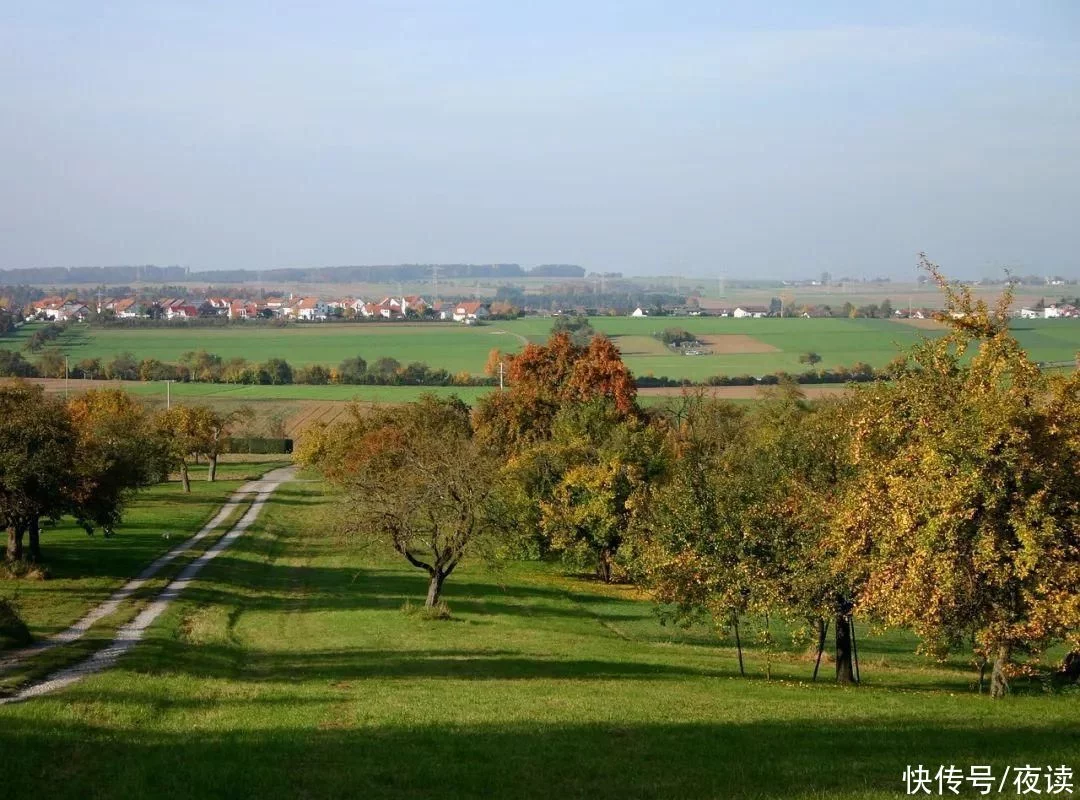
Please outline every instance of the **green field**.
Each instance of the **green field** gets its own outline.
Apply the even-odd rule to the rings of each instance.
[[[973,670],[961,659],[941,664],[913,655],[910,636],[859,634],[864,686],[848,689],[807,681],[813,664],[800,646],[772,654],[773,680],[765,680],[765,652],[750,648],[747,679],[738,678],[733,648],[710,630],[661,627],[649,603],[625,588],[600,586],[545,564],[518,564],[496,573],[476,563],[454,574],[445,587],[453,620],[429,621],[402,612],[404,602],[421,600],[426,580],[398,559],[351,550],[328,529],[336,505],[319,484],[286,484],[246,535],[210,565],[117,666],[60,692],[0,709],[0,744],[6,757],[6,797],[125,797],[642,797],[881,798],[901,796],[905,765],[991,764],[999,775],[1006,766],[1080,763],[1080,726],[1075,697],[1023,692],[998,703],[972,693]],[[91,553],[99,542],[53,537],[47,547]],[[146,499],[164,519],[171,509],[162,493]]]
[[[491,348],[514,352],[526,341],[544,342],[551,327],[551,319],[528,318],[473,327],[449,324],[300,324],[282,328],[237,326],[195,329],[101,329],[78,326],[62,336],[60,347],[74,361],[94,357],[107,360],[121,352],[132,352],[136,357],[176,362],[185,351],[204,349],[226,358],[243,357],[253,362],[282,357],[295,366],[317,363],[333,366],[357,354],[371,362],[380,357],[393,357],[404,363],[419,361],[454,372],[481,373]],[[807,368],[799,362],[799,355],[813,350],[823,358],[819,368],[849,366],[861,361],[878,368],[888,363],[900,349],[939,332],[923,330],[895,321],[864,319],[806,319],[656,318],[598,317],[591,322],[624,349],[626,363],[635,374],[701,380],[717,374],[758,376],[782,370],[799,373]],[[1074,320],[1017,321],[1014,328],[1017,338],[1034,359],[1042,361],[1071,361],[1080,347],[1080,321]],[[686,356],[667,351],[651,335],[671,325],[707,336],[735,335],[769,352],[740,352],[740,345],[726,347],[722,338],[708,355]],[[29,326],[0,342],[0,346],[20,347],[33,329]],[[317,388],[319,398],[330,398],[332,390]]]

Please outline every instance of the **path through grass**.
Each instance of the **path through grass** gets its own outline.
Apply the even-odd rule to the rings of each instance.
[[[907,636],[869,637],[859,642],[867,684],[857,690],[805,683],[811,664],[798,649],[773,656],[773,682],[764,681],[764,654],[750,652],[751,679],[737,678],[733,652],[710,631],[659,627],[650,606],[625,589],[600,587],[544,565],[516,565],[498,574],[473,564],[446,584],[453,620],[433,623],[401,612],[403,603],[423,598],[424,577],[392,560],[348,550],[326,527],[338,509],[317,483],[283,486],[251,530],[203,572],[184,598],[159,619],[143,642],[112,670],[55,695],[0,709],[0,744],[10,764],[4,784],[10,796],[353,797],[895,797],[902,794],[901,773],[906,764],[1080,764],[1080,727],[1075,696],[1023,695],[996,704],[970,693],[971,671],[961,662],[939,665],[911,655]]]

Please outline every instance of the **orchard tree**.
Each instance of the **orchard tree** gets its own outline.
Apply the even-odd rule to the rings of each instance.
[[[89,534],[100,527],[108,537],[120,521],[126,504],[137,490],[160,481],[167,466],[166,447],[145,408],[128,394],[119,390],[92,390],[76,396],[68,402],[67,407],[77,437],[75,466],[77,478],[73,492],[71,512]]]
[[[520,353],[506,357],[509,366],[505,369],[508,386],[507,391],[491,393],[480,399],[474,413],[474,423],[479,437],[498,452],[509,454],[551,437],[552,427],[560,408],[571,403],[584,403],[603,398],[610,400],[621,417],[630,418],[639,414],[636,402],[636,387],[615,346],[604,337],[595,337],[587,347],[575,344],[566,330],[553,334],[545,345],[529,344]]]
[[[462,560],[502,529],[497,507],[498,463],[473,437],[468,406],[457,398],[441,399],[428,395],[416,402],[365,413],[355,406],[347,420],[307,435],[298,455],[301,462],[317,468],[345,493],[347,532],[363,540],[388,545],[414,566],[427,574],[429,581],[425,607],[437,606],[445,582]]]
[[[164,442],[167,462],[171,467],[175,467],[179,470],[183,491],[190,494],[190,477],[188,467],[188,460],[198,449],[200,436],[198,416],[192,406],[175,405],[160,414],[157,419],[158,432]]]
[[[973,299],[968,289],[949,284],[937,268],[923,257],[922,265],[946,294],[947,312],[940,319],[952,327],[949,335],[913,347],[905,364],[894,369],[894,381],[861,388],[852,402],[853,459],[858,477],[841,510],[841,534],[837,548],[844,570],[863,575],[857,604],[890,625],[909,627],[922,637],[924,650],[940,656],[973,640],[977,654],[993,663],[991,694],[998,698],[1007,692],[1017,656],[1037,657],[1048,645],[1064,640],[1076,649],[1080,635],[1080,421],[1080,375],[1046,375],[1026,355],[1009,331],[1010,288],[993,308]]]
[[[13,561],[24,559],[24,537],[28,532],[30,540],[29,557],[33,562],[40,559],[39,531],[41,518],[57,519],[70,508],[77,478],[75,457],[77,436],[69,416],[61,403],[45,395],[42,388],[19,382],[0,385],[0,523],[7,531],[7,559]]]
[[[850,632],[851,592],[820,558],[821,542],[831,522],[830,503],[844,479],[844,454],[832,405],[810,406],[793,383],[770,389],[750,413],[691,394],[668,416],[670,436],[677,457],[669,481],[657,491],[641,524],[636,564],[640,577],[671,617],[685,622],[708,615],[719,629],[732,628],[743,671],[739,620],[748,614],[766,620],[782,616],[796,623],[808,621],[818,634],[819,649],[824,646],[825,618],[836,616],[838,681],[853,681]],[[760,631],[763,641],[772,641],[768,624]]]
[[[662,411],[673,458],[668,480],[658,487],[645,513],[634,522],[634,578],[650,591],[663,610],[663,617],[687,624],[706,616],[720,629],[731,628],[735,638],[742,673],[743,664],[739,621],[748,605],[736,535],[724,510],[723,464],[727,448],[740,446],[746,416],[738,407],[709,398],[701,391],[685,394]]]

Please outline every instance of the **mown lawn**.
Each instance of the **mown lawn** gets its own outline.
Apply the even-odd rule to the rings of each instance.
[[[219,465],[218,478],[213,484],[205,480],[205,467],[192,466],[192,492],[184,495],[178,480],[151,487],[137,495],[126,511],[123,522],[108,539],[98,532],[91,537],[68,517],[57,524],[44,526],[41,535],[44,566],[49,576],[48,580],[0,578],[0,596],[15,600],[21,615],[35,638],[43,638],[65,629],[153,560],[199,530],[215,514],[231,493],[245,481],[281,465],[281,461],[247,461],[237,463],[224,461]]]
[[[868,798],[902,796],[901,772],[907,764],[1008,765],[1080,764],[1080,723],[1076,697],[1025,692],[997,704],[970,691],[974,673],[962,661],[938,665],[911,654],[910,637],[860,635],[864,685],[853,690],[806,682],[813,665],[800,646],[771,655],[773,681],[765,680],[765,653],[748,653],[749,678],[738,678],[733,650],[710,630],[661,627],[650,605],[625,588],[604,588],[551,565],[517,564],[497,573],[474,563],[446,583],[452,621],[430,621],[402,612],[404,602],[422,600],[425,580],[400,562],[350,548],[328,529],[340,509],[316,482],[284,486],[246,536],[214,562],[117,667],[52,696],[0,708],[0,747],[6,756],[5,796],[96,797],[664,797]]]

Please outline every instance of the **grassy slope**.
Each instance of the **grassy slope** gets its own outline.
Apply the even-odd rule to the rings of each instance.
[[[323,531],[318,507],[333,508],[315,484],[295,484],[278,495],[246,537],[208,567],[186,597],[159,620],[144,643],[115,669],[53,696],[0,710],[0,746],[13,767],[4,774],[10,796],[86,797],[158,796],[361,797],[393,796],[634,797],[895,797],[902,792],[901,773],[906,764],[1073,764],[1080,755],[1075,697],[1017,696],[997,704],[968,693],[969,672],[915,658],[905,637],[865,638],[859,643],[867,685],[854,691],[801,683],[811,666],[795,654],[777,656],[772,683],[762,680],[763,655],[750,655],[751,680],[735,678],[733,653],[707,632],[660,628],[647,604],[535,565],[520,565],[496,577],[477,565],[451,577],[447,590],[454,621],[426,622],[399,610],[405,599],[420,599],[424,580],[409,567],[348,551]]]
[[[216,512],[231,493],[245,480],[280,466],[280,462],[221,463],[217,482],[204,481],[205,468],[192,468],[192,493],[185,496],[178,482],[160,484],[139,494],[126,511],[124,521],[111,538],[105,538],[99,533],[91,537],[69,519],[42,530],[42,546],[50,580],[0,580],[0,595],[15,598],[22,616],[37,639],[63,630],[156,558],[200,529]]]

